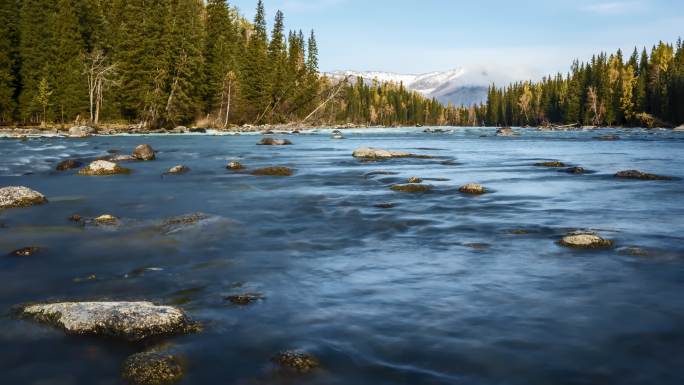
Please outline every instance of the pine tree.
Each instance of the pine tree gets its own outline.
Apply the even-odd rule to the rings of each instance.
[[[17,49],[19,40],[18,31],[18,22],[16,10],[20,7],[18,0],[0,0],[0,20],[4,20],[0,24],[0,124],[13,121],[16,105],[15,97],[17,92],[18,82],[17,74],[19,65],[19,59]]]
[[[257,11],[254,19],[253,30],[248,40],[246,51],[245,59],[242,64],[241,77],[242,93],[245,100],[248,105],[248,115],[253,117],[255,123],[261,123],[270,105],[270,94],[271,88],[269,82],[270,67],[268,61],[268,56],[267,52],[268,42],[266,30],[265,12],[263,2],[259,0],[257,6]]]
[[[54,39],[55,55],[53,56],[54,66],[53,76],[54,80],[54,97],[57,116],[59,121],[63,123],[74,119],[79,113],[87,111],[87,93],[88,89],[86,79],[83,74],[84,64],[84,43],[79,28],[79,22],[75,10],[75,0],[59,0],[57,4],[57,12],[54,24]]]
[[[240,44],[236,22],[232,18],[231,11],[225,0],[211,0],[207,2],[206,41],[204,51],[205,62],[204,107],[204,113],[216,113],[218,121],[225,122],[225,117],[227,110],[227,102],[234,92],[234,88],[229,75],[232,71],[234,77],[237,70],[238,49]]]

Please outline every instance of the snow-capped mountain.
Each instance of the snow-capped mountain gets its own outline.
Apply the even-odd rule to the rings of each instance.
[[[420,93],[428,97],[433,97],[446,104],[450,102],[455,105],[469,105],[486,102],[487,96],[487,87],[493,83],[501,85],[506,84],[512,80],[509,76],[482,68],[474,69],[458,68],[441,72],[433,72],[422,74],[402,74],[372,71],[367,72],[349,71],[337,71],[324,74],[333,79],[342,79],[347,76],[351,76],[353,82],[359,77],[367,81],[403,83],[406,88]]]

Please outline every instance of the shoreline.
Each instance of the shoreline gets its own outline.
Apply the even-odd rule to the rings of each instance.
[[[227,128],[203,128],[179,126],[173,129],[143,129],[133,126],[103,126],[93,130],[92,134],[80,135],[70,134],[69,129],[55,126],[45,128],[37,126],[23,127],[0,126],[0,138],[56,137],[118,136],[125,135],[186,135],[190,134],[205,135],[226,135],[261,134],[288,135],[321,131],[367,129],[404,129],[409,128],[422,129],[427,133],[441,133],[456,129],[473,129],[480,128],[496,130],[502,127],[469,126],[395,126],[344,124],[340,125],[281,124],[277,125],[255,125],[234,126]],[[511,127],[515,130],[526,130],[547,132],[568,131],[617,130],[629,130],[633,129],[684,132],[684,125],[675,128],[657,127],[653,128],[616,126],[610,127],[584,126],[564,127],[529,126],[525,127]]]

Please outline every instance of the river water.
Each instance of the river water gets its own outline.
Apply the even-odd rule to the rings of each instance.
[[[15,317],[14,305],[35,301],[90,300],[144,300],[179,306],[205,327],[202,333],[166,339],[167,348],[185,359],[186,371],[182,384],[649,384],[683,384],[684,372],[684,182],[618,180],[612,174],[630,168],[684,179],[684,133],[638,130],[619,132],[620,141],[604,141],[594,138],[607,132],[541,132],[524,130],[518,138],[493,137],[494,129],[455,128],[452,133],[426,134],[417,128],[346,131],[347,140],[331,140],[329,131],[287,136],[295,145],[278,147],[256,146],[259,136],[126,136],[79,139],[47,138],[24,141],[0,139],[0,186],[25,185],[48,196],[48,205],[0,211],[0,382],[7,384],[119,384],[122,360],[150,346],[66,335],[61,331]],[[157,149],[157,161],[124,164],[133,170],[129,176],[89,177],[53,170],[58,161],[70,158],[93,159],[112,149],[127,153],[142,142]],[[270,362],[275,353],[291,348],[316,355],[322,368],[295,378],[274,377]],[[616,242],[613,250],[584,251],[562,248],[555,242],[572,229],[592,229]],[[350,156],[361,145],[432,155],[432,159],[401,159],[365,163]],[[252,168],[282,164],[297,170],[293,177],[258,177],[226,170],[225,165],[234,159]],[[435,189],[425,194],[396,193],[388,188],[413,176],[424,178]],[[87,218],[109,213],[121,219],[119,226],[83,226],[66,220],[75,213]],[[160,226],[165,218],[198,212],[211,216],[200,223],[171,229]],[[592,174],[574,175],[532,165],[543,160],[558,160],[592,170]],[[483,183],[492,193],[476,197],[460,195],[458,186],[471,182]],[[248,306],[232,305],[225,296],[257,292],[265,298]],[[8,252],[26,246],[39,246],[41,250],[30,258],[3,257]],[[180,163],[192,168],[186,175],[162,175],[165,170]],[[376,208],[376,204],[393,203],[393,208]]]

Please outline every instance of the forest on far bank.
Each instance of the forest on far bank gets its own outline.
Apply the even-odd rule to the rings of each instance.
[[[352,124],[394,126],[427,125],[476,126],[536,126],[550,124],[577,124],[601,126],[663,126],[684,124],[684,53],[681,40],[674,45],[662,43],[624,59],[622,52],[595,55],[588,63],[574,62],[569,73],[547,77],[539,82],[520,82],[502,87],[490,86],[487,103],[469,106],[446,105],[405,88],[403,84],[383,83],[360,79],[333,80],[318,73],[319,49],[314,31],[286,30],[285,15],[278,10],[269,29],[263,1],[258,0],[255,19],[247,20],[225,0],[0,0],[0,117],[0,125],[35,126],[112,123],[152,128],[182,125],[222,128],[236,125],[298,123],[316,125]]]

